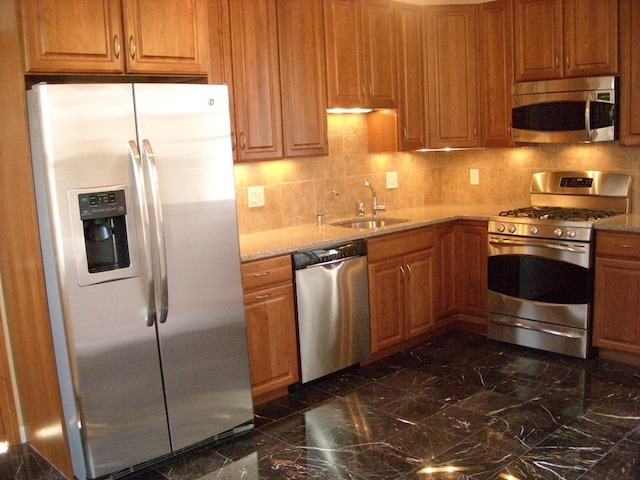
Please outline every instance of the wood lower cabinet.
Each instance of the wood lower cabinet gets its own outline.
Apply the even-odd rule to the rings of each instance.
[[[618,71],[618,0],[514,0],[515,81],[524,81],[605,75],[616,75]]]
[[[254,402],[259,403],[287,393],[286,387],[298,381],[299,375],[291,260],[289,255],[242,264],[242,271],[251,379]]]
[[[636,106],[640,105],[640,3],[636,0],[620,0],[620,37],[619,41],[620,49],[620,145],[629,146],[640,146],[640,109]]]
[[[457,312],[466,315],[480,319],[487,319],[487,264],[488,260],[487,251],[487,223],[480,221],[464,221],[456,224],[456,252],[458,252],[455,263],[455,269],[457,273],[456,290],[456,298]]]
[[[32,74],[45,73],[159,74],[166,75],[206,75],[208,68],[208,46],[209,42],[207,0],[188,0],[163,2],[160,9],[157,0],[78,0],[71,2],[60,0],[27,0],[22,3],[27,72]]]
[[[433,248],[433,231],[429,228],[420,228],[413,231],[387,235],[368,240],[369,287],[372,353],[392,347],[429,330],[434,327],[433,284],[434,269]]]
[[[595,346],[606,349],[640,355],[640,234],[615,233],[598,231],[596,237],[595,286],[593,329],[593,342]]]
[[[435,252],[436,262],[435,296],[434,300],[435,306],[435,315],[436,321],[441,321],[451,317],[457,312],[456,283],[456,272],[457,268],[456,261],[456,223],[447,223],[449,224],[439,225],[435,230]]]

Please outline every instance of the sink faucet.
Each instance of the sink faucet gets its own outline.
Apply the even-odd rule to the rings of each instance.
[[[321,211],[317,216],[317,221],[318,225],[323,225],[325,222],[325,218],[324,220],[325,214],[326,204],[328,199],[331,194],[337,196],[339,195],[337,191],[335,190],[332,190],[328,191],[325,197],[323,205]]]
[[[372,191],[372,211],[374,217],[378,217],[378,212],[386,210],[386,206],[383,204],[378,204],[378,201],[375,189],[368,179],[364,181],[364,186],[368,188]]]

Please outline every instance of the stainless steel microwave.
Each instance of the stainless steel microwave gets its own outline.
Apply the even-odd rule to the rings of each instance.
[[[611,76],[514,83],[512,105],[512,138],[513,142],[532,143],[569,143],[610,141],[615,139],[616,109],[616,78]]]

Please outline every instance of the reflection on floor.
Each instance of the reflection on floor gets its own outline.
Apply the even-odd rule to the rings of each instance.
[[[455,332],[365,367],[352,369],[308,385],[287,396],[256,408],[256,429],[234,441],[198,449],[130,476],[126,480],[300,479],[348,479],[352,480],[391,479],[565,479],[569,480],[640,479],[640,368],[597,359],[587,361],[498,343],[470,333]],[[20,449],[13,449],[13,462],[0,463],[0,477],[24,480],[59,480],[56,475]],[[31,472],[15,473],[15,466],[26,458],[31,459]]]

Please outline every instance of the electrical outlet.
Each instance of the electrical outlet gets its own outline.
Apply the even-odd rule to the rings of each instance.
[[[397,172],[386,172],[386,188],[389,189],[393,189],[398,188],[398,176]]]
[[[265,195],[263,186],[258,186],[254,187],[248,187],[248,207],[250,208],[261,207],[265,206]]]
[[[470,169],[470,185],[479,185],[479,170],[477,169]]]

